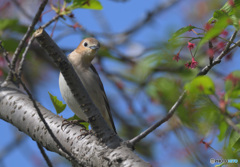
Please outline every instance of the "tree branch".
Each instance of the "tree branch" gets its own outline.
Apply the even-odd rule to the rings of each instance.
[[[8,81],[12,80],[13,75],[12,72],[16,70],[15,69],[16,63],[20,53],[22,50],[24,46],[24,45],[28,38],[31,34],[41,15],[41,14],[45,7],[48,1],[49,0],[43,0],[42,3],[39,8],[31,24],[28,28],[27,32],[26,33],[20,42],[18,46],[13,55],[13,58],[11,64],[11,70],[10,70],[7,78],[6,81]]]
[[[29,41],[28,42],[28,43],[25,49],[23,54],[22,55],[21,62],[20,60],[18,71],[18,76],[21,77],[23,68],[23,64],[25,60],[27,53],[35,38],[34,39],[34,35],[32,35]],[[52,23],[55,21],[56,21],[61,17],[63,16],[61,15],[57,14],[59,15],[56,15],[55,17],[45,24],[46,25],[41,26],[43,29],[47,27]]]
[[[169,120],[173,115],[178,106],[180,105],[186,93],[186,91],[183,91],[179,98],[178,99],[169,111],[167,115],[162,119],[153,125],[143,132],[141,133],[137,136],[130,140],[129,141],[130,144],[134,146],[135,144],[145,137],[154,130],[162,124]]]
[[[46,49],[46,50],[49,54],[50,57],[52,57],[56,65],[57,65],[65,79],[71,91],[79,103],[79,106],[84,112],[88,118],[89,122],[91,124],[92,130],[100,137],[104,139],[102,140],[109,140],[110,135],[111,136],[111,140],[115,140],[118,145],[121,140],[111,129],[110,129],[100,113],[96,107],[93,103],[76,73],[64,54],[61,50],[54,42],[48,34],[42,29],[38,29],[35,33],[35,37],[42,47]]]
[[[56,137],[67,150],[69,152],[71,152],[74,157],[80,161],[80,164],[75,164],[78,166],[127,166],[125,165],[140,167],[151,166],[145,162],[138,157],[134,152],[123,143],[119,143],[119,147],[113,147],[115,141],[109,140],[104,143],[103,144],[102,140],[91,134],[84,135],[85,132],[82,130],[81,126],[74,125],[67,127],[65,131],[62,131],[61,128],[63,118],[62,118],[43,107],[41,104],[37,103],[37,105],[41,112],[46,122],[50,126],[52,131]],[[0,118],[10,123],[29,136],[34,140],[44,146],[47,150],[55,152],[67,158],[68,158],[65,153],[62,149],[60,149],[47,130],[44,124],[41,120],[37,113],[36,109],[33,104],[30,98],[18,89],[17,90],[16,86],[10,83],[6,86],[0,85]]]
[[[48,167],[53,167],[52,163],[51,162],[46,153],[41,144],[37,143],[37,145],[46,162],[48,165]]]

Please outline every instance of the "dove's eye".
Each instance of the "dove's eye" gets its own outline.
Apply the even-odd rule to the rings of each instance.
[[[86,43],[85,41],[84,46],[87,47],[88,45],[87,41]]]

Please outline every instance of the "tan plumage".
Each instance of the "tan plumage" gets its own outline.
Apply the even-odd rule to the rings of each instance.
[[[93,102],[97,108],[98,108],[102,115],[105,120],[112,129],[116,132],[112,117],[110,110],[109,104],[104,90],[103,85],[97,72],[93,65],[92,66],[91,62],[94,58],[97,51],[100,47],[100,43],[94,38],[87,38],[81,41],[81,42],[75,50],[68,55],[68,59],[73,66],[75,70],[83,84]],[[59,81],[59,85],[61,93],[63,98],[67,104],[76,115],[81,119],[88,122],[87,118],[83,112],[80,108],[78,104],[70,90],[64,78],[60,72]]]

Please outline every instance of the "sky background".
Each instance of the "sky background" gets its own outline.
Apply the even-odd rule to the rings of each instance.
[[[91,32],[104,32],[97,19],[101,19],[101,15],[107,20],[109,28],[112,33],[119,33],[123,32],[129,28],[135,23],[144,18],[146,13],[151,10],[160,3],[168,2],[163,0],[130,0],[123,3],[119,2],[119,3],[109,0],[100,0],[103,7],[103,11],[97,11],[82,9],[78,9],[73,12],[76,18],[84,28]],[[181,0],[179,3],[155,16],[152,23],[150,25],[143,28],[132,36],[133,41],[131,48],[124,47],[120,48],[123,52],[133,54],[139,50],[144,46],[151,46],[151,41],[167,41],[171,33],[184,26],[191,24],[197,26],[203,26],[209,17],[205,16],[196,20],[192,20],[188,15],[195,9],[197,13],[197,5],[201,5],[201,0]],[[31,138],[24,136],[25,140],[9,154],[0,162],[0,166],[12,167],[19,166],[30,167],[39,165],[40,166],[46,166],[40,154],[36,144]],[[58,78],[59,72],[48,67],[45,71],[49,71],[43,76],[43,80],[38,85],[36,91],[37,96],[36,99],[44,106],[51,111],[55,111],[48,94],[49,92],[56,96],[61,100],[63,100],[60,93],[58,83]],[[194,165],[181,158],[182,155],[175,155],[174,150],[169,150],[166,145],[161,144],[161,139],[158,140],[159,144],[156,144],[154,148],[154,158],[152,162],[156,161],[161,162],[162,166],[167,166],[171,167],[176,166],[181,166],[190,167]],[[83,37],[80,35],[67,35],[59,39],[58,36],[60,31],[64,31],[68,32],[75,31],[71,28],[65,27],[63,23],[59,21],[56,26],[62,26],[64,30],[61,29],[54,32],[53,39],[57,39],[57,43],[61,48],[70,50],[76,48]],[[16,134],[17,129],[10,124],[0,120],[1,131],[0,146],[0,152],[7,145],[13,141]],[[239,63],[239,59],[235,56],[232,61],[224,63],[224,70],[222,65],[217,66],[216,69],[226,74],[234,70],[239,70],[239,66],[235,65]],[[111,89],[111,85],[103,77],[102,79],[106,92],[109,97],[113,97],[117,95],[117,91]],[[169,139],[169,144],[174,143],[178,146],[175,134],[171,133]],[[67,118],[73,115],[69,108],[67,107],[63,114],[63,117]],[[60,161],[58,156],[55,153],[47,152],[53,161]],[[55,14],[52,12],[43,16],[43,21],[50,20]],[[108,66],[114,70],[117,70],[123,68],[116,67],[114,63]],[[222,143],[212,144],[215,149],[220,148]],[[215,153],[206,149],[209,154],[216,156]],[[177,149],[184,149],[180,142]],[[107,42],[103,38],[99,38],[100,42]],[[50,35],[52,28],[48,28],[47,30]],[[124,106],[120,100],[118,105],[124,107]],[[179,158],[170,159],[172,155]],[[28,22],[26,20],[22,19],[23,24]],[[29,156],[33,160],[29,162]],[[136,50],[130,49],[134,46]],[[30,6],[34,4],[29,3]],[[64,166],[68,163],[61,165]]]

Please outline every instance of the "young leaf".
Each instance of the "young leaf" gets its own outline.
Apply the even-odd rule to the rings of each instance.
[[[185,27],[184,27],[176,31],[169,40],[170,41],[175,39],[179,36],[185,33],[186,32],[187,32],[197,27],[190,25]]]
[[[231,106],[239,110],[240,110],[240,103],[231,103]]]
[[[103,8],[101,4],[98,0],[74,0],[72,5],[68,6],[67,9],[68,10],[73,10],[77,8],[91,9],[96,10],[102,10]]]
[[[15,31],[21,33],[25,33],[27,29],[27,27],[19,24],[18,20],[16,19],[0,19],[0,24],[1,22],[0,27],[0,31],[3,30],[9,29],[13,31]]]
[[[214,93],[215,91],[215,87],[213,82],[211,78],[207,76],[199,76],[197,77],[189,83],[188,82],[185,86],[185,88],[189,93],[194,95],[195,94],[205,94],[209,95]]]
[[[0,30],[4,30],[10,27],[17,25],[18,21],[17,19],[0,19],[1,24],[0,25]]]
[[[229,140],[229,146],[235,148],[237,150],[239,150],[240,148],[240,135],[237,131],[233,130],[231,133]],[[239,128],[240,128],[240,124],[235,125]]]
[[[223,11],[227,13],[229,13],[233,10],[232,9],[240,6],[240,0],[234,0],[234,6],[231,6],[228,0],[221,9]]]
[[[225,89],[227,97],[236,98],[238,98],[240,95],[240,71],[235,71],[231,73],[225,78]]]
[[[227,130],[228,126],[226,122],[224,121],[222,121],[219,126],[219,128],[220,132],[218,136],[218,140],[221,141],[225,138],[226,135],[225,134]]]
[[[51,100],[54,106],[57,113],[58,114],[59,114],[66,108],[66,104],[63,104],[62,101],[58,100],[56,96],[54,96],[49,92],[48,91]]]
[[[73,1],[71,0],[63,0],[67,3],[71,3]]]
[[[89,125],[91,125],[87,122],[80,122],[81,126],[82,125],[87,129],[85,130],[89,130]],[[80,118],[75,115],[67,119],[69,121],[75,120],[79,120]]]

